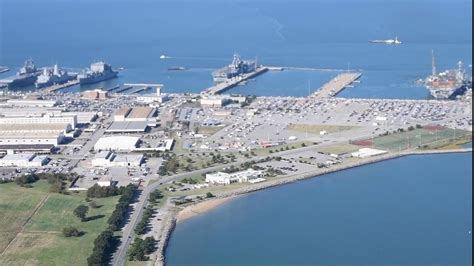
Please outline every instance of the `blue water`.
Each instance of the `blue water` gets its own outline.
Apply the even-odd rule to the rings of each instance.
[[[341,93],[343,97],[424,99],[429,96],[425,88],[414,85],[414,81],[430,74],[430,51],[435,48],[439,70],[454,67],[459,59],[471,65],[472,49],[472,2],[468,0],[419,0],[415,1],[401,0],[378,1],[374,0],[316,0],[312,1],[254,0],[203,0],[199,1],[105,0],[100,1],[86,0],[67,1],[53,0],[0,0],[0,64],[16,69],[30,56],[40,67],[56,63],[74,69],[85,68],[93,60],[104,59],[116,67],[125,67],[119,78],[93,87],[109,87],[126,82],[156,82],[165,84],[164,90],[170,92],[198,92],[212,84],[211,70],[229,63],[234,51],[246,58],[258,57],[259,62],[268,65],[336,69],[362,69],[362,83]],[[244,86],[233,89],[229,93],[261,95],[285,95],[304,96],[318,88],[339,72],[321,71],[286,71],[275,73],[267,73]],[[367,40],[397,37],[404,42],[399,46],[369,44]],[[191,69],[183,72],[171,72],[166,69],[173,66],[184,66]],[[91,87],[74,87],[68,91],[84,90]],[[159,60],[161,54],[170,55],[171,59]]]
[[[168,265],[471,265],[472,236],[469,232],[472,224],[472,153],[405,157],[330,174],[324,176],[249,194],[219,207],[209,212],[178,224],[172,236],[166,253]]]

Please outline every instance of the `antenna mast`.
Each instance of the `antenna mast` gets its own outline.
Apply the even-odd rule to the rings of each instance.
[[[435,61],[434,50],[430,51],[432,52],[432,76],[435,76],[436,74],[436,68]]]

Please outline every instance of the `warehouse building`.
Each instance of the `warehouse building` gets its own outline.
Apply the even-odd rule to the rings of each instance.
[[[91,162],[92,166],[97,167],[140,167],[144,160],[143,154],[116,154],[111,151],[101,151],[95,155]]]
[[[0,160],[0,167],[39,167],[43,166],[47,164],[49,160],[50,159],[45,156],[37,156],[36,154],[32,153],[21,153],[17,154],[7,154],[2,158]]]
[[[0,116],[0,125],[4,125],[11,124],[11,125],[24,124],[28,125],[33,124],[69,124],[71,130],[75,129],[77,124],[77,115],[73,114],[63,116],[63,115],[59,114],[57,115],[43,114],[39,116],[12,116],[6,117]]]
[[[142,133],[147,131],[149,127],[148,128],[148,123],[145,121],[136,121],[132,122],[124,121],[115,121],[107,128],[105,132],[108,133]]]
[[[71,127],[69,123],[46,124],[36,123],[34,124],[0,124],[0,150],[33,151],[37,150],[40,151],[47,151],[51,149],[64,141],[65,135],[66,132],[70,131]]]
[[[57,101],[53,100],[30,99],[29,99],[9,99],[11,100],[7,100],[6,105],[17,107],[53,107],[57,105],[58,103]]]
[[[94,146],[94,150],[97,151],[108,151],[106,150],[115,151],[131,151],[135,149],[138,145],[139,141],[139,137],[125,136],[109,136],[107,137],[102,137],[98,140]]]
[[[388,151],[375,149],[369,148],[362,148],[355,152],[354,152],[350,155],[354,156],[352,157],[365,158],[380,155],[388,153],[386,152]]]

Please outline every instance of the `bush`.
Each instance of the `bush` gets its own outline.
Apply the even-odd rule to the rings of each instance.
[[[17,185],[24,186],[27,184],[30,184],[35,182],[39,179],[37,175],[31,174],[33,175],[26,175],[20,176],[15,178],[15,182]]]
[[[82,235],[82,232],[81,232],[76,228],[72,226],[66,226],[68,227],[64,227],[62,231],[64,236],[67,237],[77,237]]]
[[[211,192],[207,192],[206,194],[206,198],[210,198],[215,197]]]
[[[74,215],[81,219],[81,221],[86,221],[86,216],[89,209],[89,207],[84,205],[80,205],[74,209]]]
[[[108,186],[102,187],[96,184],[94,186],[90,187],[87,191],[87,197],[92,198],[100,198],[114,196],[119,195],[119,190],[121,189],[114,186]]]

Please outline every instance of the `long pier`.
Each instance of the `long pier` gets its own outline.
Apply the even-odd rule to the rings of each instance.
[[[62,84],[57,84],[47,87],[43,88],[43,91],[47,93],[55,92],[56,91],[73,86],[79,84],[79,80],[78,79],[74,79]]]
[[[359,79],[362,74],[363,73],[356,72],[352,72],[350,73],[342,73],[338,75],[330,81],[325,84],[318,90],[312,94],[312,97],[326,98],[335,96],[339,93],[345,88],[355,81]]]
[[[218,94],[224,91],[234,87],[241,83],[266,72],[269,70],[267,67],[259,67],[253,72],[241,75],[237,77],[228,80],[224,82],[220,83],[208,88],[201,92],[201,94],[212,94],[210,95]]]

